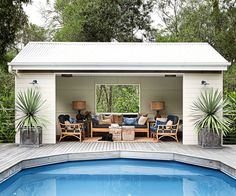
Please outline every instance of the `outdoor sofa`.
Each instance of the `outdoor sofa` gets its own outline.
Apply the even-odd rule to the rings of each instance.
[[[138,115],[129,115],[123,114],[125,115],[119,115],[119,117],[117,118],[117,115],[113,115],[112,122],[112,123],[117,124],[118,124],[121,126],[134,126],[135,128],[135,133],[145,133],[149,138],[149,125],[148,118],[145,124],[143,125],[138,124],[138,121],[140,116]],[[110,128],[111,124],[100,124],[99,122],[98,115],[97,117],[96,115],[92,117],[91,126],[91,137],[93,137],[94,133],[96,132],[105,133],[103,132],[108,133],[109,131],[109,126]],[[133,118],[134,121],[131,124],[130,122]],[[118,120],[119,121],[115,120],[116,119],[118,119]],[[135,118],[137,120],[134,120]]]

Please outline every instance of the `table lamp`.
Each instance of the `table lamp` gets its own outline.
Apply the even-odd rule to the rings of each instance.
[[[158,118],[162,117],[161,116],[159,112],[165,109],[165,102],[163,101],[152,101],[151,105],[151,109],[154,110],[156,110],[156,114],[155,119]]]

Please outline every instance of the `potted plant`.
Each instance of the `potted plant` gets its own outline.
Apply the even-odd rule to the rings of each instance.
[[[20,132],[20,145],[23,146],[39,147],[42,143],[42,129],[46,124],[47,120],[43,119],[40,115],[39,113],[41,110],[45,102],[42,98],[41,94],[37,90],[32,88],[28,88],[26,91],[18,93],[16,103],[16,109],[18,113],[17,124],[17,128]]]
[[[199,145],[203,148],[219,148],[221,147],[222,139],[222,135],[224,135],[230,131],[230,120],[224,115],[223,108],[225,108],[228,103],[223,97],[222,93],[217,90],[213,90],[211,87],[211,89],[207,89],[201,92],[200,96],[198,97],[196,101],[193,102],[192,111],[192,115],[194,119],[194,125],[196,129],[198,132],[198,141]]]

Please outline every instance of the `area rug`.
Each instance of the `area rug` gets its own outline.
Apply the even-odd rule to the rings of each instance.
[[[155,138],[139,137],[135,137],[135,140],[131,141],[113,141],[116,142],[157,142],[157,139]],[[99,139],[103,138],[101,137],[94,137],[90,138],[92,137],[88,137],[84,139],[83,142],[95,142],[99,141]]]

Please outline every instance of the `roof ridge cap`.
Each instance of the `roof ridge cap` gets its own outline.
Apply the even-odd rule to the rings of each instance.
[[[205,42],[37,42],[31,41],[33,42],[30,42],[26,45],[38,45],[36,44],[43,45],[209,45],[209,43]]]

